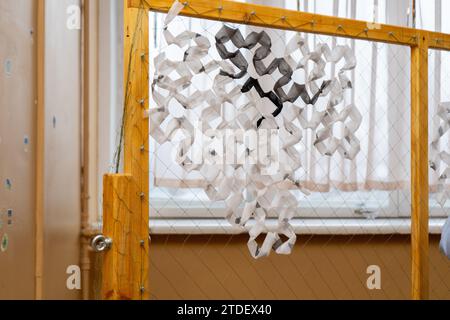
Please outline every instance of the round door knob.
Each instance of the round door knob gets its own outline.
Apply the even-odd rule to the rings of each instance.
[[[112,245],[112,239],[104,236],[105,235],[98,235],[94,237],[93,237],[91,241],[91,245],[92,249],[96,252],[102,252],[110,249]]]

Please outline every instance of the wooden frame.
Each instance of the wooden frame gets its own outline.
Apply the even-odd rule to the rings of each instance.
[[[182,10],[181,15],[192,17],[273,28],[388,43],[411,47],[411,170],[412,214],[411,219],[412,299],[427,299],[429,294],[428,281],[428,155],[428,122],[423,119],[428,119],[428,49],[450,50],[450,35],[446,34],[382,24],[376,25],[367,22],[320,15],[225,0],[191,0],[183,3],[186,7]],[[148,64],[142,56],[148,57],[148,34],[145,35],[137,48],[131,50],[130,39],[137,35],[131,30],[138,30],[139,26],[134,27],[138,10],[162,12],[168,12],[174,1],[170,0],[124,0],[128,7],[125,11],[125,53],[126,57],[125,88],[131,86],[131,90],[125,90],[126,98],[125,108],[139,111],[139,117],[126,116],[126,121],[130,124],[125,127],[125,176],[109,176],[105,178],[105,203],[114,205],[116,199],[108,199],[108,185],[124,183],[124,179],[137,182],[137,186],[132,182],[129,202],[133,213],[137,212],[141,222],[148,222],[148,208],[142,207],[142,199],[138,199],[137,195],[148,197],[148,172],[138,168],[148,168],[148,152],[139,154],[139,148],[147,151],[147,142],[141,135],[132,133],[138,128],[148,135],[147,121],[142,118],[140,111],[148,108],[148,77],[129,73],[131,65],[148,73]],[[148,233],[148,226],[141,225],[140,234],[143,239]],[[148,263],[143,263],[142,275],[146,278],[148,271]],[[148,18],[141,22],[141,29],[148,29]],[[105,211],[105,223],[110,216],[118,213]],[[137,253],[137,245],[129,249],[130,254]],[[131,297],[147,298],[147,294],[136,295],[132,293]],[[147,246],[142,253],[148,254]],[[135,101],[141,101],[141,105],[136,105]],[[148,261],[148,255],[142,259]]]
[[[342,37],[411,46],[418,46],[419,36],[426,34],[429,48],[433,49],[450,50],[450,34],[440,33],[383,24],[376,25],[370,22],[321,15],[278,8],[238,2],[227,0],[192,0],[187,2],[179,1],[185,4],[185,8],[180,15],[192,17],[272,28]],[[167,13],[174,1],[170,0],[128,0],[129,7],[138,8],[143,8],[153,11]]]
[[[149,291],[147,285],[149,258],[149,209],[148,205],[149,183],[149,169],[148,139],[149,133],[148,122],[145,116],[145,111],[148,107],[149,99],[148,56],[149,36],[148,13],[144,10],[138,10],[127,7],[128,1],[124,0],[124,89],[123,144],[124,174],[108,175],[104,176],[103,193],[103,234],[112,239],[113,243],[111,250],[105,253],[103,271],[102,295],[104,299],[144,300],[149,298]]]

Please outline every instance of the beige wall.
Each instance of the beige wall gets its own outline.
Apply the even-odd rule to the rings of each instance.
[[[246,236],[190,236],[152,236],[150,286],[153,299],[410,299],[410,253],[409,236],[387,236],[302,236],[297,240],[297,244],[291,256],[283,256],[271,255],[268,259],[254,260],[250,257],[246,245]],[[438,236],[432,236],[430,246],[430,296],[434,299],[450,299],[450,261],[438,252]],[[367,265],[380,265],[382,290],[367,290],[366,283],[368,277],[366,273]]]
[[[34,183],[35,109],[34,102],[36,98],[35,83],[35,36],[36,24],[34,12],[35,8],[35,0],[0,0],[0,7],[0,242],[5,233],[9,238],[9,245],[6,252],[0,252],[0,299],[32,299],[34,295]],[[8,225],[7,210],[13,209],[12,224]],[[8,60],[11,66],[10,73],[6,71],[5,64]],[[5,183],[6,179],[10,179],[11,187],[7,187]],[[24,143],[24,137],[28,137],[29,144]]]

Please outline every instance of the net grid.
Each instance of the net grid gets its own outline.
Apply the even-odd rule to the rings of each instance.
[[[217,211],[217,207],[224,209],[226,206],[222,204],[218,204],[210,201],[202,194],[201,187],[196,183],[191,184],[185,175],[180,175],[180,171],[174,168],[177,164],[168,164],[166,158],[161,158],[159,151],[159,147],[155,147],[154,142],[150,141],[150,134],[147,137],[143,136],[144,143],[139,148],[141,152],[148,152],[153,160],[158,163],[159,168],[163,168],[163,172],[158,173],[164,176],[167,172],[180,181],[178,187],[158,187],[154,184],[156,180],[155,176],[156,172],[151,171],[155,170],[154,163],[150,166],[150,170],[146,173],[150,175],[151,186],[150,198],[142,197],[142,206],[149,205],[152,218],[160,218],[166,220],[170,228],[172,228],[170,218],[168,221],[164,211],[165,207],[175,206],[179,213],[177,217],[186,218],[196,223],[196,219],[192,219],[192,215],[188,210],[189,205],[194,204],[194,208],[198,208],[199,205],[205,209],[207,217],[216,219],[218,216]],[[409,132],[409,112],[400,112],[400,121],[408,123],[404,131],[397,132],[397,125],[388,123],[390,134],[395,134],[397,139],[393,144],[389,146],[389,152],[376,150],[384,147],[378,147],[378,144],[374,144],[374,148],[373,152],[379,152],[384,155],[381,158],[381,162],[393,162],[389,157],[393,155],[395,159],[400,165],[400,171],[399,175],[404,178],[390,186],[382,186],[390,190],[394,190],[394,195],[390,193],[387,197],[387,201],[390,202],[392,197],[396,197],[396,207],[393,211],[400,212],[400,205],[409,209],[410,205],[410,197],[409,190],[405,190],[405,187],[409,187],[409,155],[409,149],[406,153],[398,155],[395,151],[404,139],[409,142],[409,133],[405,137],[405,132]],[[381,88],[377,82],[377,89],[387,91],[392,88],[388,85],[393,83],[399,90],[397,98],[387,95],[386,100],[392,104],[397,105],[398,98],[404,100],[410,104],[409,89],[405,91],[403,86],[401,85],[403,77],[409,78],[409,73],[408,66],[404,64],[405,52],[401,51],[410,49],[408,48],[403,49],[401,46],[399,50],[393,50],[393,54],[389,58],[400,67],[395,75],[391,75],[390,83],[382,83]],[[341,202],[344,206],[355,208],[355,202],[367,203],[368,198],[377,207],[382,209],[378,211],[388,210],[386,207],[386,200],[381,199],[378,195],[375,195],[376,191],[371,191],[372,195],[366,196],[362,194],[356,194],[354,202],[350,200],[352,192],[343,192],[339,191],[337,197],[341,197]],[[339,38],[308,34],[304,34],[305,38],[309,40],[313,39],[319,42],[330,43],[331,47],[335,46],[340,39]],[[330,160],[327,168],[321,163],[317,164],[319,169],[337,172],[344,176],[347,172],[343,171],[343,167]],[[362,214],[370,218],[380,217],[380,213],[373,215],[372,210],[366,208],[362,205],[358,214],[354,215],[355,209],[350,216],[360,218]],[[364,83],[368,87],[372,87],[371,79],[365,78],[366,72],[356,76],[353,71],[350,82],[355,83],[355,77],[359,76],[360,80],[358,83]],[[254,256],[259,257],[260,246],[264,246],[264,240],[262,240],[256,235],[254,239],[258,246],[251,247]],[[317,192],[319,196],[319,201],[326,201],[325,192],[331,193],[339,189],[332,185],[327,189]],[[330,218],[342,218],[342,210],[331,206],[328,211]],[[383,50],[395,46],[386,44],[370,43],[374,52],[379,52]],[[186,18],[176,17],[176,20],[181,20],[186,30],[191,30],[193,18]],[[154,47],[158,46],[158,52],[162,52],[168,48],[160,45],[164,39],[154,36]],[[381,67],[372,64],[373,60],[369,58],[365,61],[358,61],[358,64],[365,64],[370,65],[369,70],[379,69]],[[214,29],[214,24],[211,24],[207,27],[202,28],[202,32],[214,38],[215,36],[210,29]],[[146,53],[142,53],[141,57],[144,62],[149,64],[150,68],[154,68],[152,60]],[[272,238],[270,245],[266,245],[264,255],[268,255],[268,253],[273,246],[277,242],[276,238]],[[189,202],[176,200],[178,194],[188,194],[187,198],[191,198],[187,201]],[[279,32],[275,32],[270,36],[277,36],[280,43],[286,43],[286,38],[281,36]],[[165,195],[161,205],[155,206],[153,200],[160,200],[157,193]],[[363,100],[364,97],[357,97],[353,91],[350,96],[345,98],[357,101],[359,99]],[[386,116],[381,112],[372,121],[379,122]],[[301,135],[310,139],[314,136],[313,129],[308,132]],[[278,72],[276,77],[270,74],[272,83],[276,83],[279,79],[280,74]],[[382,134],[378,139],[383,140],[388,140],[391,138],[381,130]],[[223,23],[223,26],[241,28],[238,24]],[[310,206],[314,208],[317,202],[313,202],[307,197],[305,197],[305,203],[314,203]],[[204,246],[206,246],[214,240],[214,235],[210,235]],[[167,29],[163,28],[158,28],[153,32],[162,34]],[[143,106],[143,100],[137,100],[128,103],[132,103]],[[184,239],[182,249],[183,249],[191,236],[190,234]],[[375,104],[387,103],[384,101],[378,101],[379,97],[375,95]],[[151,121],[152,117],[152,110],[144,115]],[[321,214],[312,212],[311,216],[322,218]],[[353,46],[355,45],[355,40],[344,40],[348,43]],[[248,19],[260,19],[255,13]],[[377,169],[375,168],[368,168],[368,175]],[[274,218],[277,214],[270,213],[267,218]],[[157,198],[152,199],[152,192],[156,191]],[[306,246],[312,237],[312,235],[306,242],[302,243],[302,246]],[[171,257],[174,261],[178,261],[177,257],[170,253]],[[213,84],[214,78],[208,75],[207,78]],[[143,77],[151,78],[152,72],[148,74],[143,75]],[[326,72],[330,72],[333,67],[327,66]],[[328,243],[333,240],[334,235],[331,235],[327,242]],[[366,242],[370,242],[375,235],[371,235]],[[360,59],[366,59],[366,55],[359,55]],[[137,108],[134,112],[141,113],[142,109]],[[355,235],[352,235],[348,240],[350,243]],[[201,253],[195,252],[195,255],[200,258]],[[405,275],[409,273],[409,270],[403,269]],[[392,236],[388,236],[385,241],[387,243]],[[201,224],[195,227],[201,231]],[[233,237],[232,235],[226,245],[232,241]],[[368,103],[362,103],[358,102],[356,105],[363,105]],[[172,144],[169,148],[175,148],[176,144]],[[141,172],[146,172],[145,168],[140,168]],[[368,189],[377,190],[375,186]],[[327,257],[329,263],[332,265],[332,261]],[[224,229],[223,232],[226,234],[228,229]],[[153,262],[152,267],[158,268]],[[143,189],[140,184],[137,189]],[[326,223],[323,223],[324,228],[327,228]],[[347,226],[344,224],[342,226],[344,230]],[[196,117],[201,117],[201,114],[197,114]],[[150,125],[150,130],[155,126]],[[290,234],[295,236],[295,231]],[[308,161],[314,161],[314,157]],[[336,71],[337,62],[334,66]],[[149,53],[154,54],[151,49]],[[406,156],[408,161],[404,162]],[[206,179],[202,176],[200,180]],[[253,269],[258,273],[257,268]],[[368,90],[372,93],[372,88]],[[396,191],[400,186],[400,191]],[[442,216],[442,211],[438,214]],[[183,266],[177,262],[181,268]],[[179,292],[178,296],[183,296]],[[143,116],[138,114],[137,117]],[[155,148],[150,147],[152,144]],[[294,215],[302,216],[295,213]],[[157,26],[155,18],[155,26]],[[121,144],[125,146],[125,142]],[[121,157],[119,153],[118,159]],[[360,42],[358,39],[356,43]],[[202,60],[205,64],[207,62]],[[296,290],[290,289],[294,292]],[[203,293],[208,296],[206,292]],[[163,274],[162,270],[159,271]],[[287,280],[283,280],[287,283]],[[149,146],[144,145],[149,144]]]

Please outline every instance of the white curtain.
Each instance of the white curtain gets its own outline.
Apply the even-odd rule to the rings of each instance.
[[[311,48],[322,42],[327,42],[331,47],[340,44],[347,44],[353,49],[357,59],[357,66],[351,75],[353,86],[352,93],[346,97],[346,104],[355,103],[363,116],[363,122],[356,134],[361,143],[361,151],[354,160],[347,160],[336,154],[330,157],[324,157],[314,147],[315,132],[310,129],[304,131],[302,143],[298,147],[302,155],[303,168],[296,174],[302,185],[313,191],[326,192],[335,189],[346,191],[365,190],[409,190],[410,154],[410,49],[406,47],[364,41],[305,34]],[[410,21],[407,15],[410,0],[393,1],[381,0],[341,0],[327,1],[301,0],[299,9],[297,1],[286,1],[286,8],[374,22],[393,24],[406,26]],[[204,186],[203,179],[198,173],[188,174],[175,164],[172,155],[173,145],[168,144],[160,146],[152,144],[152,186],[176,188]],[[444,63],[437,53],[432,58],[433,77],[431,78],[430,111],[434,112],[437,102],[443,97],[440,91],[442,75],[435,72]],[[219,24],[217,22],[186,20],[185,26],[197,31],[206,30],[213,35]],[[426,27],[429,19],[441,29],[440,19],[435,19],[434,10],[432,15],[423,14],[416,27]],[[271,31],[270,34],[274,42],[286,41],[293,36],[293,32]],[[280,1],[269,0],[249,1],[266,5],[280,6]],[[160,36],[153,33],[154,45],[153,52],[159,52]],[[327,76],[335,74],[336,66],[330,65],[327,70]],[[196,84],[200,86],[209,79],[198,79]],[[281,51],[283,46],[273,46]]]

